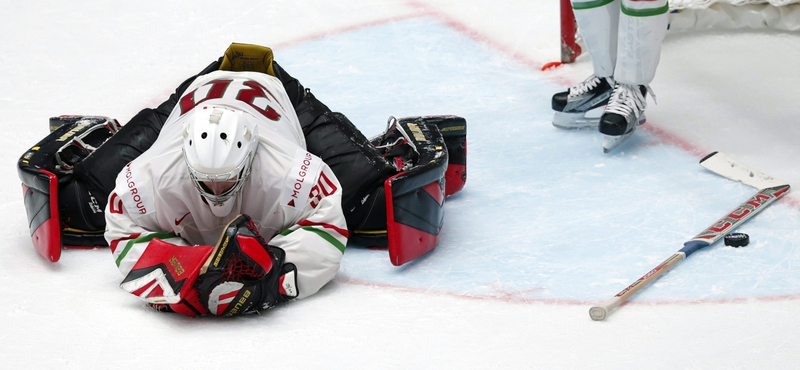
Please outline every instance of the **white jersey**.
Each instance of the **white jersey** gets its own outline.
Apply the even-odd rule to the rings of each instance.
[[[296,114],[280,81],[276,78],[263,73],[216,71],[197,78],[187,89],[170,115],[152,147],[127,165],[117,177],[115,190],[110,194],[105,214],[107,223],[105,235],[121,273],[126,277],[154,237],[178,245],[216,245],[225,226],[239,214],[248,214],[269,245],[283,249],[286,253],[285,263],[293,263],[297,269],[298,299],[312,294],[332,279],[338,270],[347,240],[347,229],[341,206],[341,186],[331,170],[323,161],[305,150],[305,140]],[[184,123],[193,117],[192,108],[201,102],[231,106],[265,119],[258,127],[259,141],[249,178],[236,196],[233,211],[226,217],[215,217],[192,183],[182,152]]]

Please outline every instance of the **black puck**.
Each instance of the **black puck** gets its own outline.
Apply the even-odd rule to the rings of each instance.
[[[741,247],[749,245],[749,236],[744,233],[731,233],[724,236],[724,241],[725,245],[735,247]]]

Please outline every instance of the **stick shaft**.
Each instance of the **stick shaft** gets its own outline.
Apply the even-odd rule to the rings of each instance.
[[[590,317],[596,321],[604,320],[612,310],[621,304],[637,292],[650,284],[662,275],[670,270],[681,261],[699,249],[706,247],[718,240],[726,233],[731,231],[755,215],[767,206],[787,193],[790,189],[789,185],[783,184],[772,188],[762,189],[749,199],[741,204],[733,211],[706,229],[691,240],[685,243],[683,248],[612,298],[597,306],[590,308]]]
[[[686,255],[682,252],[677,252],[649,272],[621,291],[616,295],[610,299],[599,305],[595,306],[590,309],[590,317],[597,322],[605,319],[609,312],[624,302],[637,292],[650,284],[662,275],[670,270],[683,260],[684,260]]]

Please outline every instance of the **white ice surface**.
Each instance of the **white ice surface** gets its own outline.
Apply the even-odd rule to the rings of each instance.
[[[574,64],[542,72],[543,64],[559,59],[557,1],[396,0],[392,1],[146,1],[31,1],[0,4],[0,82],[1,166],[10,177],[0,184],[0,205],[3,209],[0,267],[0,368],[9,369],[273,368],[278,369],[534,369],[795,369],[800,361],[800,255],[799,200],[791,194],[738,229],[751,235],[751,246],[734,250],[718,243],[697,253],[614,312],[604,323],[589,319],[588,307],[612,296],[681,248],[682,244],[747,199],[755,190],[712,174],[696,164],[703,155],[718,149],[761,171],[800,187],[800,111],[799,34],[769,31],[668,33],[654,87],[659,103],[649,102],[647,124],[612,154],[602,154],[600,134],[590,131],[561,131],[551,126],[550,96],[592,73],[587,55]],[[435,251],[400,268],[391,265],[385,251],[348,247],[338,278],[316,295],[252,317],[192,319],[153,312],[117,287],[121,278],[107,250],[65,250],[58,264],[44,261],[31,246],[16,168],[17,158],[46,134],[48,117],[64,114],[108,115],[125,122],[141,109],[159,104],[185,79],[216,59],[232,41],[274,46],[277,61],[334,110],[345,113],[368,137],[381,132],[389,115],[457,114],[468,119],[468,179],[466,189],[446,202],[445,228]]]

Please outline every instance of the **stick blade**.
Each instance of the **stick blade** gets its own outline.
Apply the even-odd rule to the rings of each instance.
[[[786,185],[786,182],[780,180],[744,165],[722,152],[714,152],[700,160],[700,165],[712,172],[732,180],[741,182],[745,184],[760,190],[777,186]]]

